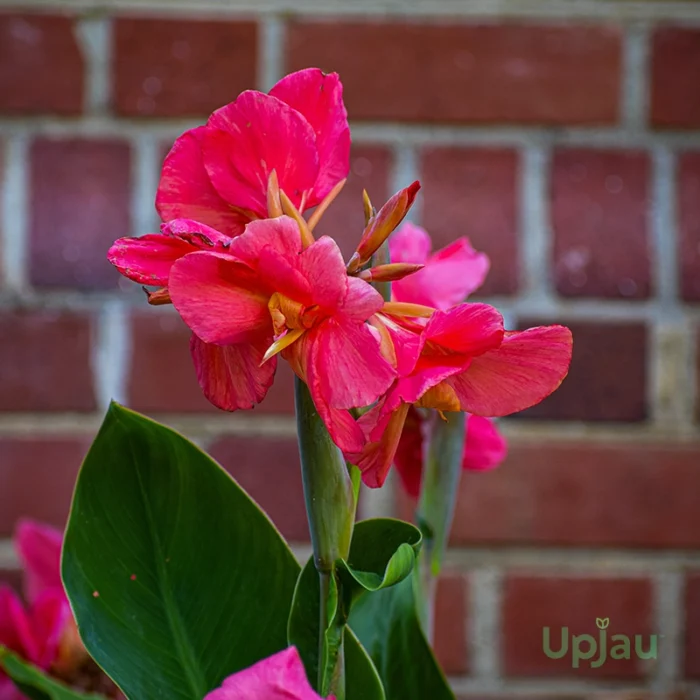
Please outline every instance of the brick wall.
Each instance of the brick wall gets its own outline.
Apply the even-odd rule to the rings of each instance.
[[[287,536],[305,550],[306,529],[292,414],[291,373],[284,366],[268,399],[253,413],[219,414],[200,397],[188,355],[186,329],[168,309],[148,309],[137,286],[120,279],[104,258],[115,237],[156,230],[153,201],[161,160],[173,138],[247,87],[269,88],[285,71],[311,65],[341,72],[353,127],[352,173],[346,191],[322,225],[349,252],[361,226],[360,192],[365,186],[376,202],[417,177],[424,187],[413,219],[427,226],[439,246],[463,234],[492,257],[492,271],[482,294],[515,325],[561,321],[574,329],[575,347],[570,377],[554,397],[502,425],[512,444],[509,461],[496,473],[466,475],[437,614],[438,653],[463,698],[637,698],[658,690],[665,697],[700,697],[700,412],[697,408],[700,317],[700,3],[529,0],[459,3],[446,0],[326,2],[318,18],[312,0],[178,2],[176,13],[165,0],[122,0],[112,3],[81,1],[26,0],[0,14],[0,577],[16,582],[15,564],[7,538],[20,514],[63,524],[76,472],[111,396],[176,427],[206,446],[265,507]],[[661,635],[657,661],[611,660],[597,670],[544,656],[541,628],[596,634],[595,617],[610,617],[610,634]],[[391,487],[364,495],[363,512],[411,514],[411,505]]]

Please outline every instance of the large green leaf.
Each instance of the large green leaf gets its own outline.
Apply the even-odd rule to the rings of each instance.
[[[454,700],[454,695],[448,685],[444,675],[436,661],[421,628],[416,608],[413,586],[413,577],[407,577],[395,586],[361,596],[353,605],[348,622],[372,658],[383,682],[387,700]]]
[[[330,655],[338,651],[344,632],[344,653],[346,685],[346,700],[385,700],[382,684],[373,663],[352,632],[345,624],[345,602],[337,598],[338,590],[333,586],[334,594],[330,596],[332,610],[329,610],[329,625],[325,633],[327,642],[325,648],[331,650]],[[319,648],[319,622],[320,588],[318,575],[312,558],[307,563],[298,580],[289,620],[288,635],[290,645],[296,646],[303,660],[308,677],[318,692],[324,693],[318,686]],[[330,656],[323,661],[327,669],[335,667],[334,658]]]
[[[344,581],[352,591],[353,596],[361,595],[366,591],[377,591],[394,585],[408,576],[416,563],[421,544],[421,533],[416,527],[404,521],[387,518],[376,518],[358,522],[354,528],[348,560],[338,562],[339,567],[350,575],[344,577]]]
[[[172,700],[200,700],[227,676],[287,646],[286,626],[294,589],[300,566],[268,518],[222,468],[178,433],[113,403],[81,469],[65,539],[62,573],[83,641],[93,657],[132,700],[151,700],[162,696]]]
[[[42,670],[25,661],[0,645],[0,668],[9,676],[24,695],[33,700],[105,700],[103,696],[92,694],[83,694],[46,675]]]

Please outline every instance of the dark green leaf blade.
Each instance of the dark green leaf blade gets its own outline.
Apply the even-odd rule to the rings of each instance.
[[[288,644],[296,646],[302,658],[309,679],[313,687],[317,688],[319,657],[318,645],[320,590],[318,575],[312,557],[307,563],[300,576],[296,588],[288,625]],[[346,692],[346,700],[386,700],[380,679],[369,656],[350,629],[345,625],[344,636]],[[334,636],[339,632],[331,626],[326,635]],[[342,591],[336,603],[343,606]],[[341,610],[339,622],[345,618]]]
[[[349,624],[373,660],[383,682],[387,700],[456,700],[438,664],[422,631],[416,609],[413,588],[413,577],[409,577],[391,587],[364,595],[355,602],[350,613]]]
[[[132,700],[166,697],[176,700],[200,700],[227,676],[285,647],[287,620],[299,567],[287,545],[262,511],[212,459],[175,431],[113,403],[80,472],[65,540],[62,573],[84,643],[94,658]]]
[[[400,520],[388,518],[377,518],[359,521],[355,526],[348,559],[338,564],[350,575],[345,578],[355,595],[368,591],[375,591],[395,585],[409,575],[416,563],[417,556],[420,550],[422,537],[420,531],[409,523]]]
[[[70,688],[59,681],[48,676],[42,670],[27,662],[5,648],[0,646],[0,667],[12,680],[15,684],[25,695],[33,700],[106,700],[102,696],[94,694],[84,694]]]

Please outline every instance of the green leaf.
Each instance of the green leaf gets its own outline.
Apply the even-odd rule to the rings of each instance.
[[[361,521],[355,525],[348,560],[339,562],[338,566],[348,574],[344,579],[355,596],[360,595],[366,591],[377,591],[395,585],[410,574],[415,564],[421,545],[421,533],[416,527],[404,521],[387,518],[378,518]]]
[[[160,696],[175,700],[200,700],[226,677],[286,647],[286,625],[299,567],[287,545],[267,517],[227,473],[197,447],[174,431],[113,403],[80,471],[65,540],[62,568],[64,582],[85,644],[89,652],[131,700],[151,700]]]
[[[288,634],[289,644],[296,646],[303,660],[307,675],[317,692],[323,692],[318,689],[319,646],[320,594],[319,577],[312,558],[307,563],[298,580],[288,626]],[[379,676],[371,660],[353,633],[345,624],[345,608],[346,602],[338,598],[338,592],[336,587],[336,595],[331,597],[335,603],[335,609],[328,614],[329,626],[326,632],[327,648],[338,651],[343,640],[346,686],[346,700],[386,700]],[[326,670],[334,667],[333,658],[325,658],[324,663]]]
[[[0,667],[12,680],[22,693],[33,700],[106,700],[102,696],[94,694],[84,694],[72,689],[55,679],[48,676],[40,669],[22,659],[4,647],[0,646]]]
[[[372,658],[383,682],[387,700],[456,700],[440,668],[422,631],[416,609],[413,587],[413,577],[409,577],[392,587],[364,595],[354,604],[349,617],[350,626]]]

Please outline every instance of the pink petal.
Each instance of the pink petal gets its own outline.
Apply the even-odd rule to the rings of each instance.
[[[16,623],[17,615],[17,610],[24,610],[21,602],[16,594],[9,586],[2,584],[0,587],[0,644],[18,653],[23,653],[23,647],[21,635],[18,631]]]
[[[24,569],[27,600],[33,602],[46,590],[64,592],[60,571],[60,562],[63,536],[60,531],[50,526],[28,519],[19,520],[14,537],[15,547]]]
[[[221,345],[233,345],[246,342],[272,327],[267,304],[271,293],[262,287],[257,275],[250,267],[229,256],[217,253],[195,252],[180,259],[172,267],[169,282],[170,295],[174,305],[187,325],[205,342]]]
[[[65,597],[56,591],[46,590],[37,600],[30,610],[32,631],[35,647],[28,656],[29,660],[44,670],[48,670],[53,662],[57,657],[60,643],[65,630],[72,618],[70,607]]]
[[[203,142],[204,164],[210,180],[221,197],[232,205],[251,211],[261,217],[267,217],[267,186],[270,173],[276,171],[280,187],[298,208],[305,191],[311,190],[318,176],[319,166],[315,135],[312,127],[301,114],[277,98],[254,91],[245,91],[232,103],[214,112],[205,127]]]
[[[534,327],[523,332],[507,333],[501,346],[474,359],[467,371],[449,379],[459,398],[462,410],[481,416],[502,416],[526,409],[540,402],[558,388],[568,372],[572,351],[572,338],[570,329],[562,326]]]
[[[334,408],[346,408],[361,407],[369,405],[388,389],[396,376],[395,371],[381,355],[379,343],[367,325],[338,317],[333,317],[324,321],[314,329],[318,335],[311,358],[315,374],[318,378],[320,391],[325,403]]]
[[[228,677],[224,681],[222,686],[206,695],[205,700],[323,700],[312,688],[307,679],[302,661],[295,647],[290,647],[282,651]],[[326,700],[334,700],[331,696]]]
[[[161,232],[165,234],[176,236],[190,243],[194,246],[201,249],[207,249],[215,246],[221,248],[227,247],[231,243],[232,238],[209,226],[198,221],[190,219],[181,218],[168,221],[161,225]]]
[[[415,368],[421,353],[424,347],[426,337],[424,332],[418,332],[404,327],[398,323],[394,319],[383,314],[379,314],[378,318],[388,332],[392,342],[396,359],[396,366],[398,377],[406,377],[410,375]]]
[[[250,409],[263,400],[274,379],[277,359],[275,356],[261,366],[264,353],[273,341],[272,334],[264,335],[255,342],[224,346],[207,344],[192,333],[190,347],[199,383],[207,399],[221,410],[232,411],[239,409]]]
[[[187,218],[204,223],[229,236],[241,234],[249,218],[233,210],[219,195],[212,185],[204,166],[202,151],[202,139],[205,127],[199,127],[186,132],[177,139],[165,159],[156,197],[156,208],[162,220],[167,221],[174,219]]]
[[[366,442],[364,434],[360,426],[351,415],[348,410],[333,408],[329,405],[321,388],[324,378],[318,374],[319,363],[313,359],[318,355],[319,343],[319,335],[316,328],[304,334],[297,342],[282,352],[284,358],[288,361],[297,376],[307,384],[315,406],[329,433],[332,440],[344,453],[357,453],[361,452]]]
[[[123,275],[140,284],[156,286],[167,286],[169,273],[174,262],[195,249],[190,243],[179,238],[161,234],[147,234],[137,238],[122,238],[117,240],[108,251],[108,259],[119,271]]]
[[[314,291],[308,281],[298,268],[299,263],[298,259],[291,260],[271,246],[267,246],[260,253],[257,270],[260,280],[266,282],[272,288],[286,297],[303,304],[311,304]]]
[[[416,408],[412,406],[409,408],[394,458],[394,465],[399,476],[404,489],[409,496],[418,499],[422,482],[423,460],[423,419]]]
[[[428,233],[422,228],[409,222],[406,222],[392,234],[389,239],[389,249],[391,262],[399,262],[425,264],[427,260],[432,246],[431,238]]]
[[[490,267],[490,260],[485,254],[476,252],[466,238],[461,238],[429,259],[423,269],[392,284],[392,293],[397,301],[422,304],[445,310],[464,301],[468,296],[482,285]]]
[[[376,289],[366,282],[356,277],[347,277],[346,275],[345,279],[347,287],[345,296],[341,306],[343,314],[348,318],[359,321],[363,321],[368,319],[374,314],[380,311],[383,307],[384,301],[381,295]]]
[[[291,74],[279,81],[272,89],[269,94],[285,102],[302,114],[314,129],[319,157],[319,173],[313,188],[313,194],[307,203],[309,207],[316,205],[328,194],[335,184],[347,176],[349,171],[350,135],[347,114],[343,101],[343,88],[337,73],[326,74],[317,68],[308,68]]]
[[[495,308],[486,304],[474,303],[464,303],[445,311],[436,311],[429,320],[425,332],[427,340],[450,351],[463,354],[478,355],[498,347],[502,341],[504,333],[502,316]]]
[[[370,488],[378,488],[383,485],[394,460],[410,404],[402,403],[393,411],[387,411],[384,402],[380,402],[357,421],[362,425],[364,432],[369,436],[369,440],[360,455],[348,455],[348,459],[361,470],[363,482]]]
[[[463,458],[463,469],[474,471],[487,471],[500,465],[507,456],[508,449],[507,442],[498,430],[494,422],[487,418],[479,416],[469,416],[467,420],[466,437]]]
[[[313,301],[323,309],[329,312],[335,311],[345,300],[348,290],[348,279],[342,254],[336,242],[328,236],[323,236],[302,252],[299,258],[300,271],[308,281],[313,290]],[[358,306],[362,304],[363,298],[360,296],[352,302]],[[374,291],[370,286],[363,282],[370,290]]]
[[[297,223],[292,218],[284,216],[271,219],[265,219],[251,222],[242,235],[233,240],[228,252],[254,269],[258,267],[261,253],[265,248],[269,247],[275,250],[285,258],[291,261],[297,259],[302,250],[301,237]]]
[[[5,676],[3,672],[0,669],[0,700],[26,700],[26,696],[19,690],[9,678]]]

